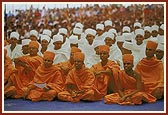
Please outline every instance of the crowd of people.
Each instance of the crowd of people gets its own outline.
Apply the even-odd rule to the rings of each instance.
[[[64,101],[77,102],[82,100],[93,101],[98,101],[104,99],[104,104],[111,104],[115,103],[123,105],[128,105],[141,104],[145,102],[151,103],[155,102],[159,99],[163,99],[164,95],[164,32],[165,28],[164,23],[164,4],[133,4],[127,7],[116,4],[104,5],[100,6],[97,4],[91,6],[87,4],[85,7],[73,8],[62,8],[46,9],[44,6],[43,9],[35,9],[31,6],[29,10],[17,10],[17,14],[5,14],[4,35],[4,98],[19,98],[28,99],[35,102],[37,101],[44,100],[52,101],[56,99]]]

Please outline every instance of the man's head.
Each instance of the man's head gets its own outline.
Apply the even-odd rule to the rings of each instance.
[[[55,55],[56,54],[50,51],[45,51],[43,57],[43,63],[46,68],[48,68],[52,66]]]
[[[146,55],[149,59],[150,58],[154,57],[155,52],[158,45],[158,43],[154,41],[149,40],[146,45]]]
[[[76,52],[76,54],[75,52],[73,56],[74,60],[74,65],[76,70],[78,70],[82,69],[83,64],[84,66],[84,61],[85,57],[84,53],[80,52]]]
[[[134,58],[132,54],[124,54],[122,57],[123,60],[124,70],[127,72],[131,70],[132,70],[133,66]]]
[[[110,50],[109,46],[105,45],[100,45],[99,48],[100,57],[102,61],[108,60]]]

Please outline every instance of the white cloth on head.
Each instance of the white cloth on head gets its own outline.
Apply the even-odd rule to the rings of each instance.
[[[138,27],[141,28],[142,24],[139,22],[135,22],[134,25],[134,27]]]
[[[96,26],[96,30],[101,29],[99,30],[104,30],[104,25],[102,24],[97,24]]]
[[[145,26],[144,29],[144,31],[149,31],[151,34],[152,31],[150,26]]]
[[[65,28],[60,28],[58,31],[58,33],[67,35],[68,33],[67,34],[67,29]]]
[[[43,40],[47,40],[49,44],[50,40],[50,37],[47,35],[41,35],[40,40],[41,38],[41,42]]]
[[[105,27],[108,26],[112,26],[112,21],[110,20],[106,20],[104,23]]]
[[[96,34],[96,30],[89,28],[85,30],[85,35],[89,35],[88,34],[95,36]]]
[[[122,29],[122,32],[129,32],[130,34],[131,30],[130,27],[126,26],[125,25]]]
[[[140,35],[142,35],[144,38],[144,30],[142,29],[136,29],[135,32],[135,36]]]
[[[164,44],[160,43],[158,43],[157,49],[159,49],[163,51],[164,51]]]
[[[79,28],[83,30],[84,25],[79,22],[75,24],[75,28]]]
[[[82,29],[78,28],[74,28],[73,30],[73,34],[81,35],[82,33]]]
[[[29,45],[29,42],[32,40],[28,39],[23,39],[22,42],[22,46],[27,45]]]
[[[39,33],[35,30],[31,30],[30,33],[30,37],[32,35],[36,36],[37,40],[39,39],[38,34]]]
[[[151,31],[157,31],[158,33],[159,27],[158,25],[152,25],[151,27]]]
[[[113,28],[111,28],[111,30],[110,28],[108,32],[116,34],[117,37],[117,30]]]
[[[107,37],[112,39],[113,41],[115,37],[115,35],[113,33],[108,31],[107,33],[106,31],[105,40]]]
[[[63,36],[59,34],[55,35],[53,37],[53,42],[55,42],[59,41],[63,42]]]
[[[74,44],[78,44],[78,36],[72,34],[69,38],[70,45],[71,43]]]
[[[17,32],[12,32],[10,35],[10,39],[13,38],[17,38],[15,39],[19,40],[19,33]]]
[[[50,38],[52,35],[52,34],[51,30],[47,29],[44,29],[42,33],[44,35],[48,35]]]

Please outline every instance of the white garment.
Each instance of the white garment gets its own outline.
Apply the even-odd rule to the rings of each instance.
[[[7,56],[9,56],[11,58],[12,62],[14,61],[14,59],[19,57],[22,56],[22,45],[18,45],[18,43],[16,46],[13,50],[12,52],[10,48],[11,46],[11,44],[10,44],[6,46],[5,47],[6,51],[7,49]],[[14,64],[15,63],[13,63],[13,64]]]
[[[115,61],[115,62],[120,64],[120,68],[123,68],[122,56],[122,52],[121,51],[116,44],[114,44],[110,47],[110,51],[109,56],[110,54],[109,59],[114,61]]]
[[[96,64],[101,61],[100,56],[101,55],[98,55],[94,53],[95,54],[93,54],[88,58],[85,60],[85,63],[86,67],[91,68],[92,66],[92,65]]]

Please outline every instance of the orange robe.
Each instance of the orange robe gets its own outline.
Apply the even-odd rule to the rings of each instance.
[[[53,65],[49,68],[45,68],[43,64],[41,64],[37,69],[35,72],[35,75],[33,80],[30,84],[30,85],[34,85],[34,88],[30,91],[27,97],[27,99],[29,99],[33,101],[47,100],[50,101],[54,99],[57,95],[57,94],[63,90],[63,82],[60,70],[57,66],[58,65]],[[43,89],[36,86],[35,87],[34,83],[43,84],[41,83],[46,83],[46,87],[50,88],[50,90],[48,91],[44,91]]]
[[[123,102],[119,102],[120,97],[121,98],[118,93],[115,93],[107,95],[104,98],[104,102],[107,104],[111,104],[115,103],[123,105],[127,105],[142,104],[142,100],[146,101],[147,102],[151,103],[156,101],[156,98],[150,94],[145,92],[143,92],[143,90],[141,91],[136,93],[130,96],[130,100],[126,100]],[[123,94],[125,95],[130,93],[136,90],[136,79],[132,77],[127,74],[126,74],[124,70],[122,70],[122,72],[121,70],[119,74],[120,80],[120,84],[123,89]]]
[[[154,91],[155,91],[156,88],[164,88],[164,71],[163,64],[161,60],[157,60],[156,57],[151,58],[153,59],[148,60],[145,58],[142,59],[137,65],[135,69],[136,71],[140,73],[142,77],[142,81],[144,82],[144,86],[145,92],[152,93]]]
[[[6,55],[4,66],[4,84],[5,86],[8,82],[8,79],[11,79],[12,83],[12,85],[5,88],[4,91],[4,95],[9,95],[13,97],[14,97],[14,96],[16,93],[16,89],[13,82],[14,77],[17,75],[17,70],[12,64],[12,63],[11,59],[7,56]]]
[[[101,92],[102,96],[104,96],[108,93],[107,92],[109,85],[111,88],[111,86],[115,88],[112,90],[116,92],[117,90],[117,86],[116,88],[117,84],[118,72],[120,69],[120,68],[114,61],[110,60],[108,60],[107,64],[104,66],[102,66],[101,62],[98,63],[92,66],[91,69],[93,71],[97,71],[97,72],[101,71],[105,71],[108,67],[113,73],[114,80],[111,76],[110,76],[106,74],[102,73],[101,74],[100,76],[96,76],[95,84],[99,91]]]
[[[68,74],[70,70],[74,68],[74,64],[73,66],[70,62],[70,60],[63,62],[61,62],[57,64],[59,68],[60,66],[63,80],[64,84],[66,80],[66,77]],[[64,69],[65,69],[65,70],[64,71]]]
[[[29,56],[22,56],[17,59],[22,60],[20,61],[24,62],[30,66],[32,70],[30,71],[25,71],[24,67],[21,66],[16,63],[15,64],[16,69],[18,70],[18,75],[16,79],[15,77],[15,80],[16,84],[19,89],[18,90],[18,94],[19,92],[18,96],[22,96],[23,94],[23,89],[21,88],[26,87],[27,87],[29,83],[33,80],[35,73],[35,71],[38,67],[43,61],[42,57],[38,55],[36,56],[31,56],[27,55]]]
[[[65,101],[75,102],[79,102],[81,100],[95,101],[103,99],[102,98],[101,93],[98,91],[94,84],[95,77],[93,73],[94,72],[91,72],[87,67],[86,69],[84,65],[82,69],[77,71],[76,69],[75,71],[75,68],[71,70],[70,71],[68,74],[65,84],[66,84],[66,86],[70,84],[73,84],[74,85],[73,92],[74,92],[78,92],[83,91],[83,92],[77,94],[77,93],[76,94],[76,97],[73,97],[73,94],[68,91],[68,89],[65,89],[65,91],[59,93],[58,95],[58,99]]]

